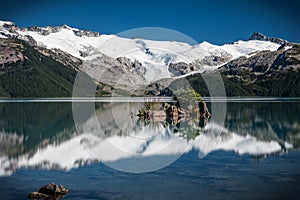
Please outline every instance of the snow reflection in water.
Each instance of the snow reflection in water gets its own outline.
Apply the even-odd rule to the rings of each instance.
[[[167,126],[162,122],[142,123],[135,118],[131,118],[124,114],[124,119],[120,120],[116,123],[113,115],[111,111],[112,106],[101,104],[95,115],[91,116],[81,125],[88,132],[78,133],[73,126],[64,126],[56,131],[54,140],[48,136],[39,138],[38,145],[31,147],[26,147],[28,141],[35,139],[29,134],[18,134],[18,129],[16,132],[6,131],[7,127],[0,133],[1,143],[0,175],[10,175],[17,169],[24,167],[34,167],[50,169],[58,169],[69,170],[78,166],[96,162],[115,163],[119,161],[130,160],[138,160],[160,156],[161,157],[176,156],[190,151],[193,149],[199,151],[199,158],[202,158],[211,152],[219,150],[233,151],[239,154],[249,154],[255,156],[262,156],[274,153],[282,152],[294,147],[288,142],[283,143],[274,139],[258,139],[253,135],[231,132],[223,127],[213,123],[209,123],[204,127],[199,127],[198,121],[189,120],[184,122],[181,126],[173,124]],[[65,119],[66,125],[70,118],[68,109],[61,111],[60,105],[56,104],[51,109],[55,109],[59,121]],[[121,112],[123,104],[115,104],[113,107]],[[96,123],[100,123],[102,128],[102,132],[96,129]],[[35,110],[38,113],[45,109],[42,105],[38,105],[44,108]],[[40,119],[46,123],[48,119],[45,117]],[[42,127],[47,129],[47,125],[43,124]],[[30,123],[26,122],[25,126],[29,126]],[[132,105],[133,110],[138,108]],[[5,122],[10,122],[8,117]],[[31,119],[33,125],[35,121]],[[53,125],[57,126],[57,121]],[[54,126],[50,126],[52,131]],[[32,129],[40,127],[36,126]],[[11,148],[15,148],[14,152]]]

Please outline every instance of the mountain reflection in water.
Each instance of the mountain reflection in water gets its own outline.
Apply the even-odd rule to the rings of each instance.
[[[0,110],[1,115],[0,124],[0,175],[10,175],[16,170],[23,167],[70,170],[79,166],[97,162],[105,162],[112,163],[128,159],[140,159],[158,156],[165,156],[180,155],[193,149],[199,151],[199,158],[202,158],[211,152],[220,150],[233,151],[239,154],[248,154],[256,158],[262,158],[272,154],[285,153],[292,149],[298,149],[300,144],[300,118],[298,114],[300,110],[300,103],[296,102],[256,103],[227,103],[227,114],[224,127],[208,122],[205,127],[203,121],[194,118],[182,121],[178,124],[167,121],[142,121],[134,115],[144,105],[140,103],[96,103],[96,113],[89,115],[75,128],[72,112],[72,103],[0,103]],[[112,145],[117,150],[110,150]],[[99,124],[102,130],[98,129]]]

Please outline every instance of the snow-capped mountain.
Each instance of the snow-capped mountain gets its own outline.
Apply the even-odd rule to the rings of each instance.
[[[43,27],[20,28],[16,26],[11,22],[0,21],[0,38],[17,38],[34,43],[38,46],[53,50],[58,49],[84,61],[90,61],[102,56],[103,54],[112,58],[125,57],[129,59],[133,62],[138,61],[145,69],[143,76],[147,81],[151,82],[163,78],[168,78],[174,75],[167,69],[170,63],[174,64],[182,62],[185,63],[197,63],[198,69],[205,68],[212,69],[241,56],[245,56],[257,51],[265,50],[276,51],[280,45],[269,41],[249,40],[251,41],[240,41],[230,44],[225,44],[220,46],[211,44],[207,42],[203,42],[195,45],[173,41],[156,41],[138,38],[133,39],[120,37],[116,35],[111,35],[101,34],[94,32],[81,30],[64,25],[55,27],[51,26]]]
[[[19,97],[30,96],[39,97],[45,95],[56,96],[72,96],[74,81],[79,70],[91,77],[97,86],[96,96],[111,95],[116,88],[129,94],[140,96],[147,94],[163,95],[164,88],[156,87],[160,85],[167,87],[172,81],[183,78],[188,80],[193,88],[203,96],[209,96],[205,82],[200,78],[205,72],[209,73],[217,69],[224,81],[227,95],[232,96],[299,96],[299,89],[300,65],[300,44],[292,43],[282,39],[268,37],[255,32],[248,41],[238,41],[230,44],[216,45],[207,42],[191,45],[187,43],[172,41],[157,41],[140,38],[126,38],[115,35],[109,35],[72,28],[66,25],[57,26],[19,28],[13,24],[15,23],[0,21],[0,63],[6,67],[0,69],[0,74],[3,80],[0,86],[0,95],[7,97]],[[50,75],[49,68],[55,75],[55,79],[59,80],[63,74],[64,81],[59,83],[62,89],[57,93],[55,84],[44,73]],[[18,66],[17,81],[11,83],[12,76],[11,65]],[[21,85],[29,88],[30,94],[24,94],[15,83],[22,81]],[[38,70],[39,74],[32,73],[24,68],[34,69]],[[150,85],[155,86],[153,91],[145,91]],[[42,95],[40,91],[48,91]],[[30,75],[30,79],[23,78]],[[36,87],[30,87],[35,83]],[[18,62],[24,63],[20,66]],[[66,70],[72,70],[67,73]]]

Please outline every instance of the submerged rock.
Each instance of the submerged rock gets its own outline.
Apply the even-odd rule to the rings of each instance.
[[[57,185],[53,183],[51,183],[46,185],[45,185],[41,188],[40,188],[38,192],[33,192],[28,195],[28,198],[33,199],[45,199],[49,200],[51,199],[56,200],[60,199],[69,192],[69,190],[65,188],[65,187],[61,185]]]
[[[29,194],[28,197],[28,198],[33,199],[49,199],[49,195],[48,195],[41,193],[37,192],[33,192]]]
[[[65,187],[61,185],[57,185],[53,183],[49,183],[51,184],[48,184],[39,189],[39,193],[41,193],[49,195],[64,195],[68,193],[69,191],[68,189],[64,188]]]

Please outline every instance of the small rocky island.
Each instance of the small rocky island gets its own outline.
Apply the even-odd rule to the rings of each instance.
[[[65,186],[54,184],[56,183],[49,183],[51,184],[44,185],[44,186],[40,188],[38,192],[31,192],[28,196],[29,199],[36,199],[53,200],[58,200],[63,198],[69,191],[69,190],[64,187]]]
[[[188,120],[192,118],[201,119],[207,122],[210,117],[210,113],[208,108],[206,102],[204,102],[199,94],[193,90],[187,90],[180,93],[177,97],[173,96],[173,102],[158,102],[160,101],[152,102],[146,102],[143,107],[139,110],[137,115],[140,119],[144,121],[161,122],[171,121],[173,125],[174,124],[178,124],[184,121]]]
[[[169,102],[162,102],[158,101],[152,102],[145,102],[144,107],[139,110],[137,115],[140,119],[148,121],[164,122],[167,119],[171,119],[173,122],[178,123],[181,121],[192,118],[203,119],[210,119],[210,114],[209,110],[205,101],[203,101],[199,93],[194,90],[185,90],[176,92],[176,95],[172,92],[168,90],[172,97],[173,101]]]
[[[209,120],[211,115],[209,111],[209,106],[207,106],[206,102],[196,99],[198,100],[193,99],[188,101],[182,101],[184,100],[177,101],[175,100],[171,102],[147,102],[139,109],[137,114],[138,118],[137,124],[140,126],[152,126],[157,127],[158,123],[169,130],[174,134],[179,133],[181,138],[182,137],[188,141],[195,138],[201,134],[203,130],[206,126]]]

